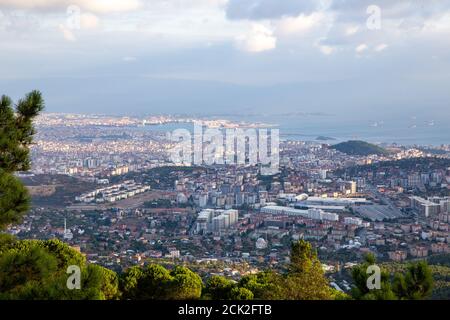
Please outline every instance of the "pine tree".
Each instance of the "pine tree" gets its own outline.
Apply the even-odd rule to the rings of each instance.
[[[372,254],[367,254],[364,263],[356,266],[352,269],[352,276],[355,286],[352,290],[352,294],[353,298],[360,300],[393,300],[397,299],[397,298],[392,289],[389,272],[380,268],[381,269],[380,280],[380,289],[369,289],[367,282],[370,275],[367,273],[368,267],[376,264],[376,257]]]
[[[17,171],[25,171],[30,169],[30,148],[35,131],[33,125],[33,121],[38,114],[44,109],[44,102],[40,91],[32,91],[23,98],[19,100],[15,106],[10,98],[4,95],[0,98],[0,230],[5,228],[12,223],[19,223],[23,215],[29,208],[29,197],[26,189],[21,182],[13,174]]]
[[[432,273],[426,261],[419,261],[419,262],[412,264],[408,266],[406,274],[397,273],[394,279],[393,289],[399,299],[418,300],[429,298],[431,296],[433,287],[433,280]]]
[[[289,270],[283,283],[284,299],[301,300],[323,300],[332,299],[332,291],[328,284],[328,281],[324,274],[320,260],[318,259],[316,251],[311,246],[311,244],[303,240],[302,240],[292,243]]]

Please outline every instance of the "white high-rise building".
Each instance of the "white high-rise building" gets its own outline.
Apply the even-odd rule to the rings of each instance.
[[[205,209],[199,213],[196,222],[196,232],[206,231],[210,231],[219,232],[226,229],[230,228],[238,222],[238,210],[231,209],[227,210],[221,210]]]

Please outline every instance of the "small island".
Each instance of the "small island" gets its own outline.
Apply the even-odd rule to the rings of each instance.
[[[390,153],[387,150],[374,144],[363,141],[352,140],[354,141],[349,141],[330,146],[330,148],[344,153],[348,155],[366,156],[369,155],[387,155]]]
[[[326,136],[318,136],[316,139],[316,140],[321,141],[327,141],[336,140],[335,138]]]

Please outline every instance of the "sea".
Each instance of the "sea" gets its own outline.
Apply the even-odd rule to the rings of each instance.
[[[239,116],[217,117],[218,118],[227,119],[239,122],[268,124],[271,126],[266,126],[262,125],[261,128],[276,128],[280,130],[280,140],[314,141],[332,144],[350,140],[361,140],[378,144],[396,144],[404,146],[433,146],[450,145],[450,122],[444,119],[438,120],[430,120],[422,121],[414,119],[406,119],[403,121],[396,120],[390,121],[373,121],[361,120],[355,121],[323,116],[289,117]],[[145,130],[153,130],[165,132],[169,132],[181,128],[193,131],[193,123],[168,123],[159,125],[147,125]]]

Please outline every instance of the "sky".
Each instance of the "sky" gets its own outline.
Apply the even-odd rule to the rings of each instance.
[[[0,0],[0,94],[6,94],[18,99],[33,88],[43,91],[48,112],[132,114],[176,113],[191,114],[247,114],[284,115],[322,114],[351,119],[398,119],[416,117],[450,123],[450,0],[324,0],[320,1],[300,0]]]

